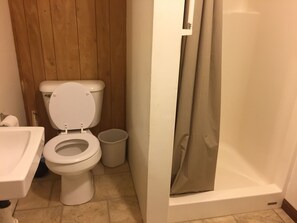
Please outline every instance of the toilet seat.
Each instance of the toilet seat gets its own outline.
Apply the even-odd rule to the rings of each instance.
[[[82,133],[78,132],[80,133],[61,134],[53,138],[45,144],[44,151],[43,153],[47,161],[49,161],[53,163],[62,164],[72,164],[86,160],[93,156],[100,148],[99,142],[97,138],[93,135],[89,133]],[[88,144],[86,149],[82,152],[76,155],[70,156],[66,156],[58,154],[56,150],[59,148],[58,146],[64,143],[70,142],[73,140],[81,140],[87,143]]]
[[[81,129],[82,131],[90,126],[94,118],[95,114],[95,102],[93,97],[89,90],[81,84],[73,82],[68,82],[58,86],[53,92],[49,101],[49,113],[51,118],[53,122],[59,129],[64,131]]]

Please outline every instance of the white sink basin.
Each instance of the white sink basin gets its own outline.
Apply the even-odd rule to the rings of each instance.
[[[41,156],[44,144],[44,127],[1,127],[0,130],[0,200],[6,200],[25,197],[29,189],[36,170],[38,166]]]

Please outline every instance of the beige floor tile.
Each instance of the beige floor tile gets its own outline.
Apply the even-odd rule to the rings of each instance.
[[[100,161],[95,167],[91,170],[93,175],[103,175],[104,173],[104,167]]]
[[[192,221],[179,222],[180,223],[203,223],[203,221],[201,220],[190,220]]]
[[[16,199],[12,199],[14,200],[10,200],[11,204],[11,207],[10,207],[12,211],[14,211],[16,207],[18,200]]]
[[[236,221],[233,216],[226,216],[224,217],[220,217],[208,219],[204,219],[203,218],[202,223],[236,223]],[[194,222],[196,223],[195,220]]]
[[[283,223],[282,219],[272,210],[265,210],[267,211],[262,211],[249,213],[239,214],[234,216],[237,222],[240,223]]]
[[[39,208],[48,207],[49,201],[52,185],[52,181],[36,181],[32,182],[31,187],[26,197],[22,199],[19,199],[16,209],[17,210],[21,210]]]
[[[109,223],[108,209],[107,205],[107,201],[102,201],[100,202],[93,202],[80,205],[76,206],[64,206],[64,208],[62,216],[62,223],[91,223],[95,222],[102,223]]]
[[[195,220],[184,222],[182,223],[236,223],[236,221],[233,216],[223,216],[225,217],[220,217],[205,219]]]
[[[125,162],[125,163],[119,166],[113,168],[105,167],[104,166],[105,174],[109,174],[120,173],[129,172],[130,170],[128,163],[129,162]]]
[[[103,200],[121,197],[126,196],[134,196],[135,194],[134,188],[131,175],[130,173],[122,173],[118,174],[104,175],[94,177],[95,181],[95,195],[93,199],[95,201],[99,200]]]
[[[62,210],[62,207],[55,207],[53,208],[47,208],[30,210],[16,211],[14,215],[15,218],[19,220],[19,223],[60,223]]]
[[[280,209],[274,209],[274,210],[280,217],[285,223],[294,223],[294,222],[286,213],[283,209],[279,208]]]
[[[50,198],[49,205],[51,207],[63,205],[60,201],[61,185],[61,181],[59,180],[55,181],[54,181],[52,190]]]
[[[49,171],[45,176],[38,178],[34,178],[33,182],[34,181],[48,181],[52,180],[52,181],[61,179],[60,178],[60,176],[54,173],[49,170]]]
[[[136,197],[132,197],[128,198],[124,198],[107,201],[109,202],[110,222],[113,223],[141,223],[142,219],[138,203]]]

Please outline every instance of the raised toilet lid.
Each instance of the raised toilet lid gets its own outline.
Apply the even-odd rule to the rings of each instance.
[[[89,90],[82,85],[78,83],[72,82],[67,82],[59,86],[54,90],[50,99],[49,106],[49,112],[52,120],[57,127],[61,130],[71,130],[84,128],[88,128],[92,122],[95,114],[95,103],[92,95]]]
[[[87,133],[72,133],[70,134],[61,134],[53,138],[49,141],[46,144],[43,152],[44,156],[48,161],[59,164],[72,164],[83,161],[92,157],[95,153],[99,151],[101,153],[100,145],[98,140],[94,135]],[[71,144],[79,140],[87,143],[87,148],[82,152],[76,155],[63,155],[59,154],[57,150],[62,149],[63,146],[67,146],[69,143]]]

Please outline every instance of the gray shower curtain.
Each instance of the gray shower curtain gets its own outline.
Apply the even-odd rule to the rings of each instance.
[[[177,112],[175,136],[173,156],[171,195],[186,193],[208,191],[214,189],[214,184],[219,140],[220,118],[221,66],[222,7],[222,0],[196,0],[194,18],[193,35],[183,39],[179,93],[177,107]]]

